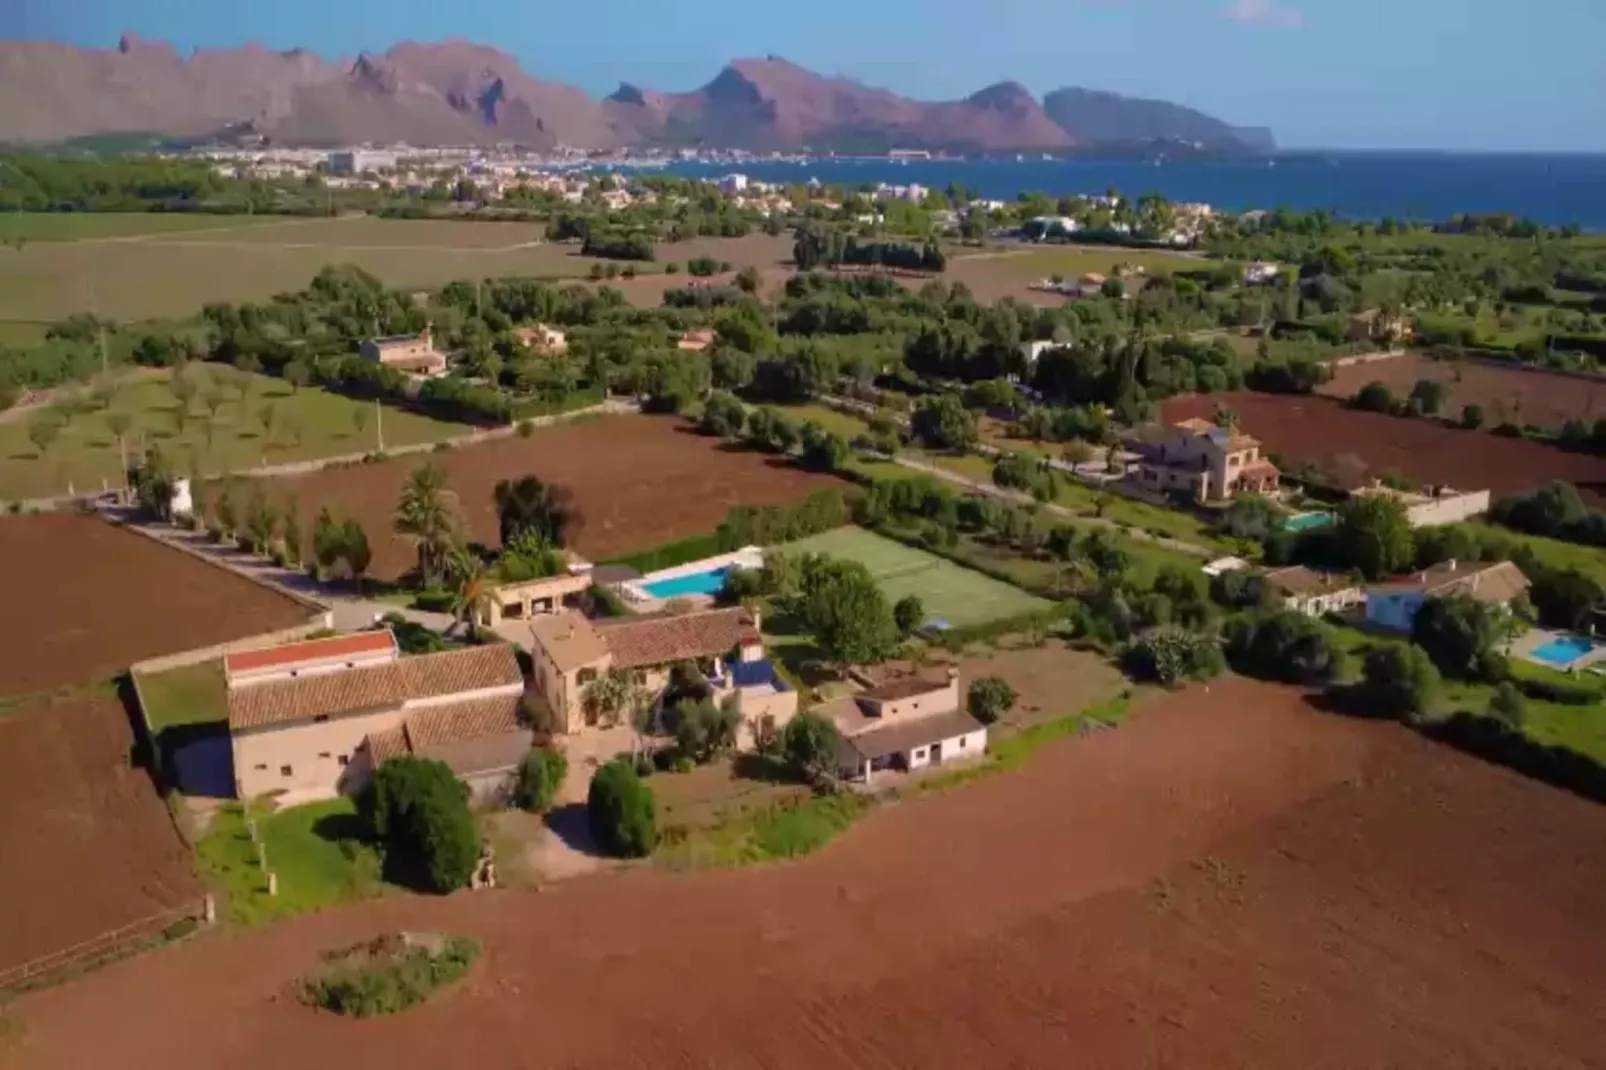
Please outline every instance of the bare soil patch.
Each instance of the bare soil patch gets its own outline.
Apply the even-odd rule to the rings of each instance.
[[[202,893],[190,855],[147,775],[128,763],[133,739],[127,713],[110,690],[76,698],[35,702],[0,717],[0,857],[4,858],[4,910],[0,910],[0,972],[197,901]]]
[[[1320,393],[1346,400],[1369,382],[1380,381],[1397,397],[1407,397],[1415,383],[1424,379],[1445,383],[1452,389],[1444,414],[1456,419],[1465,405],[1476,404],[1483,407],[1487,427],[1506,421],[1551,428],[1573,418],[1590,422],[1606,416],[1606,379],[1593,379],[1514,367],[1500,367],[1467,361],[1439,361],[1413,352],[1398,357],[1336,368],[1334,378],[1320,389]]]
[[[1490,489],[1496,498],[1524,491],[1554,479],[1572,482],[1597,503],[1606,501],[1606,459],[1569,452],[1535,441],[1497,436],[1485,431],[1461,431],[1435,420],[1398,417],[1348,409],[1334,398],[1241,392],[1174,399],[1162,404],[1162,417],[1169,422],[1189,418],[1210,418],[1218,405],[1233,410],[1244,430],[1289,462],[1307,462],[1378,477],[1393,471],[1419,483],[1447,484],[1464,490]],[[1388,362],[1363,366],[1373,369]]]
[[[454,1067],[519,1054],[529,1067],[1042,1067],[1046,1066],[1580,1068],[1599,1065],[1606,961],[1586,935],[1606,925],[1606,809],[1435,746],[1394,725],[1344,720],[1314,711],[1290,690],[1230,679],[1158,701],[1114,731],[1049,746],[1019,771],[890,808],[803,862],[730,872],[607,874],[542,890],[383,900],[221,940],[198,941],[130,961],[17,1004],[30,1070],[90,1066],[110,1035],[165,1068],[315,1066],[349,1032],[279,995],[323,950],[397,928],[464,932],[487,948],[482,970],[444,998],[404,1017],[364,1026],[360,1045],[341,1048],[348,1067]],[[541,1044],[529,1046],[529,1009],[540,1010]]]
[[[818,488],[843,485],[835,478],[806,472],[763,455],[724,445],[669,418],[630,415],[587,419],[538,430],[528,438],[514,436],[430,456],[445,467],[470,539],[495,546],[499,534],[492,495],[497,481],[532,474],[570,490],[582,521],[570,543],[583,555],[598,560],[711,531],[736,504],[761,505],[796,502]],[[411,545],[391,532],[394,510],[405,479],[425,459],[409,457],[374,465],[331,470],[270,481],[275,491],[299,494],[303,516],[311,518],[325,505],[337,516],[358,518],[376,552],[371,575],[396,580],[417,562]]]
[[[8,562],[5,598],[0,600],[0,635],[6,636],[6,656],[0,659],[0,697],[104,680],[142,659],[227,642],[305,622],[311,612],[289,598],[225,570],[94,517],[58,514],[0,518],[0,559]]]

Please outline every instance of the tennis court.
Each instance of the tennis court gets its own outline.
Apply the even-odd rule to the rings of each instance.
[[[969,626],[1050,607],[1051,603],[972,570],[857,527],[843,527],[776,548],[792,554],[813,553],[859,562],[867,567],[888,599],[894,601],[911,594],[919,596],[929,619],[945,621],[952,626]]]

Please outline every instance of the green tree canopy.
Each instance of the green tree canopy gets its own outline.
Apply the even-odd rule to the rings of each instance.
[[[1410,568],[1415,558],[1415,538],[1404,504],[1394,497],[1383,495],[1354,495],[1339,508],[1332,541],[1338,556],[1346,565],[1359,571],[1369,580],[1378,580]]]
[[[652,792],[637,774],[634,763],[626,758],[616,758],[601,767],[593,777],[588,794],[588,816],[591,832],[599,848],[609,855],[627,858],[647,857],[657,844],[656,805]]]

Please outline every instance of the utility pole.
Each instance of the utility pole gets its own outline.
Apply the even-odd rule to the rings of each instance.
[[[374,401],[376,417],[377,449],[379,453],[384,454],[383,423],[383,407],[377,399]]]

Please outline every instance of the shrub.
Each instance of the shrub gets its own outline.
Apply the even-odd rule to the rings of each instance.
[[[1410,720],[1423,716],[1438,696],[1441,686],[1440,674],[1426,652],[1410,644],[1392,643],[1371,648],[1364,657],[1362,681],[1351,691],[1354,702],[1365,712],[1375,715]]]
[[[651,790],[643,783],[634,766],[628,759],[616,758],[600,768],[593,778],[588,795],[588,817],[592,834],[601,851],[617,857],[647,857],[656,845],[656,806]]]
[[[816,782],[835,772],[837,751],[840,743],[840,735],[834,722],[811,712],[798,713],[782,730],[781,748],[789,767],[799,779],[809,782]]]
[[[370,943],[360,945],[336,956],[326,974],[303,985],[302,999],[305,1003],[342,1015],[361,1018],[397,1013],[426,1000],[432,993],[464,976],[480,952],[477,942],[464,938],[453,938],[437,950],[422,944],[409,945],[407,937],[382,937]]]
[[[1234,668],[1248,675],[1290,683],[1314,684],[1327,682],[1336,676],[1341,663],[1341,653],[1335,644],[1330,627],[1299,612],[1285,611],[1262,619],[1242,618],[1230,622],[1226,635],[1227,655]]]
[[[1526,718],[1526,701],[1522,693],[1515,684],[1509,681],[1504,681],[1496,686],[1491,696],[1489,707],[1489,713],[1514,729],[1522,729]]]
[[[1386,385],[1378,381],[1373,381],[1366,384],[1351,397],[1349,403],[1351,407],[1358,410],[1385,413],[1392,411],[1394,403],[1393,398]]]
[[[894,622],[900,635],[907,637],[919,629],[926,619],[926,614],[923,604],[917,595],[910,594],[899,600],[893,607]]]
[[[967,708],[970,714],[983,724],[991,725],[1012,709],[1017,699],[1016,693],[1009,683],[1000,677],[990,676],[974,680],[969,686],[967,694]]]
[[[383,763],[359,800],[359,808],[374,836],[386,845],[387,864],[401,880],[442,894],[467,885],[479,856],[480,840],[467,804],[467,791],[444,761],[403,756]]]
[[[514,804],[529,813],[542,813],[549,809],[567,774],[568,765],[565,753],[557,747],[547,746],[531,749],[520,761],[513,797]]]
[[[1123,666],[1134,679],[1152,681],[1171,687],[1187,679],[1208,679],[1219,674],[1224,666],[1220,648],[1214,637],[1175,628],[1158,628],[1129,643],[1122,655]]]
[[[412,608],[427,612],[451,612],[456,604],[456,596],[453,592],[439,589],[427,589],[418,592],[414,597]]]

